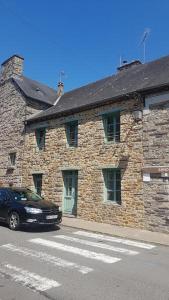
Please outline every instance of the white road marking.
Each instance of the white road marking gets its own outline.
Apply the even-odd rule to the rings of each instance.
[[[62,235],[58,235],[53,237],[73,242],[76,242],[85,245],[92,246],[97,248],[106,249],[104,250],[109,250],[122,253],[122,254],[131,255],[135,255],[139,254],[139,252],[122,248],[115,247],[107,244],[95,242],[85,240],[71,237],[69,236]]]
[[[55,288],[60,286],[60,284],[59,283],[55,281],[39,275],[34,273],[32,273],[26,270],[24,270],[18,267],[8,264],[3,264],[5,265],[0,265],[0,273],[2,273],[5,277],[7,276],[12,280],[21,284],[24,286],[25,286],[36,291],[41,291],[39,292],[45,291],[51,288]]]
[[[102,253],[98,253],[96,252],[90,251],[75,247],[65,245],[65,244],[54,242],[52,241],[39,238],[37,238],[29,240],[30,242],[48,247],[49,247],[61,250],[67,252],[69,252],[86,257],[87,258],[93,259],[101,261],[105,263],[114,263],[119,261],[122,259],[106,255]]]
[[[85,237],[87,237],[101,240],[106,241],[114,242],[116,243],[120,243],[131,246],[138,247],[138,248],[151,249],[155,248],[156,246],[149,244],[135,241],[131,240],[118,238],[104,235],[100,234],[96,234],[91,232],[81,231],[77,231],[72,234],[79,235]]]
[[[82,266],[73,262],[68,261],[51,255],[44,252],[34,250],[23,247],[18,247],[12,244],[6,244],[1,246],[0,247],[0,248],[4,248],[6,250],[20,254],[24,256],[28,256],[32,258],[34,258],[40,261],[44,261],[53,265],[54,266],[58,266],[64,268],[77,269],[80,273],[85,274],[89,273],[89,272],[93,271],[93,269],[85,266]]]

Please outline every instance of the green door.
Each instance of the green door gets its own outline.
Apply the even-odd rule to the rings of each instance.
[[[64,171],[63,175],[64,183],[64,191],[63,208],[63,212],[72,215],[76,215],[77,211],[77,171]]]

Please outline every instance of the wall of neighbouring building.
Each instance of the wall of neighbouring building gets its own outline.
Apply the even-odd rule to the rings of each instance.
[[[113,224],[144,228],[144,205],[142,195],[143,191],[142,170],[143,157],[142,146],[142,121],[138,122],[134,121],[132,114],[133,109],[137,107],[142,108],[142,103],[135,99],[131,100],[123,101],[106,105],[98,108],[92,109],[69,116],[51,120],[44,123],[46,127],[46,145],[44,151],[37,151],[36,147],[35,132],[35,128],[42,124],[34,124],[27,126],[26,141],[26,151],[24,156],[23,171],[23,184],[33,187],[33,179],[32,174],[39,173],[43,173],[43,193],[46,198],[61,204],[63,196],[63,182],[62,171],[66,169],[78,169],[78,187],[77,216],[84,219]],[[122,205],[103,202],[104,186],[102,168],[107,166],[120,167],[122,172]],[[101,113],[117,107],[121,109],[121,142],[116,144],[112,143],[106,144],[104,141],[104,131]],[[78,148],[68,148],[66,140],[65,127],[64,123],[74,118],[78,118]]]
[[[22,163],[25,151],[24,141],[25,137],[24,131],[25,127],[24,123],[27,117],[44,109],[49,106],[36,101],[26,99],[18,87],[14,83],[12,79],[8,79],[0,84],[0,184],[7,185],[10,183],[20,186],[22,183]],[[9,155],[12,151],[16,153],[16,163],[14,167],[15,168],[11,168],[9,159]]]
[[[23,124],[25,117],[25,103],[23,95],[19,91],[15,85],[13,84],[12,80],[4,81],[0,86],[0,167],[1,165],[0,172],[0,182],[5,185],[11,182],[16,185],[21,185],[22,178],[21,174],[23,154],[22,153],[24,142],[24,128]],[[16,164],[14,168],[10,170],[9,153],[16,152]]]
[[[149,111],[144,116],[143,144],[144,158],[144,167],[146,167],[144,172],[148,173],[149,179],[144,182],[144,191],[143,196],[145,200],[145,214],[146,228],[150,230],[156,231],[165,232],[169,233],[169,101],[163,103],[163,98],[166,98],[166,94],[161,96],[160,103],[155,103],[156,101],[150,101]]]

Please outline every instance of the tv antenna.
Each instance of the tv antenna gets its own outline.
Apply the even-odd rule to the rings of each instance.
[[[144,32],[139,45],[142,46],[143,44],[143,63],[145,63],[146,59],[146,42],[148,38],[149,34],[150,36],[150,30],[151,32],[150,28],[146,28],[144,31]]]
[[[63,77],[66,77],[65,71],[64,70],[60,70],[62,71],[59,71],[59,82],[62,82],[63,81]]]

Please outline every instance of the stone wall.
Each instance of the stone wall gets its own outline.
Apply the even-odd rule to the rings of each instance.
[[[23,124],[25,117],[25,103],[24,99],[22,95],[15,85],[13,84],[12,80],[9,80],[0,85],[0,182],[6,184],[12,182],[16,185],[21,185],[22,180],[21,177],[22,161],[23,157],[24,135],[24,128]],[[16,165],[13,170],[8,168],[10,164],[9,161],[9,152],[16,152]]]
[[[69,169],[78,169],[78,187],[77,216],[84,219],[113,224],[144,228],[144,205],[142,195],[142,176],[141,172],[143,159],[142,146],[142,121],[138,122],[134,121],[132,114],[133,109],[137,107],[142,108],[142,103],[136,100],[129,100],[111,104],[79,113],[74,115],[51,120],[46,123],[46,145],[44,151],[36,151],[35,128],[36,124],[27,127],[26,131],[26,152],[24,157],[23,170],[23,184],[33,188],[33,182],[32,173],[43,173],[43,195],[49,200],[62,204],[63,192],[63,183],[62,170]],[[104,191],[104,184],[102,170],[106,166],[120,167],[122,172],[122,205],[118,205],[114,203],[105,203],[103,199]],[[121,108],[121,143],[104,143],[104,131],[101,113],[117,108]],[[78,148],[67,148],[65,129],[65,122],[74,118],[78,120]]]
[[[169,101],[164,103],[150,106],[150,110],[148,114],[144,116],[143,144],[144,158],[144,166],[169,166]],[[162,173],[153,173],[149,175],[151,176],[150,181],[144,183],[145,214],[145,221],[146,219],[145,227],[150,230],[164,232],[169,232],[169,185],[168,178],[164,178]]]
[[[8,79],[0,84],[0,184],[7,185],[11,183],[18,186],[22,185],[22,163],[25,153],[26,149],[24,144],[25,136],[25,128],[24,123],[29,116],[38,112],[44,109],[48,108],[48,105],[36,101],[25,99],[24,95],[20,91],[20,90],[14,83],[12,79]],[[12,152],[16,152],[16,164],[14,168],[10,168],[9,154]]]

